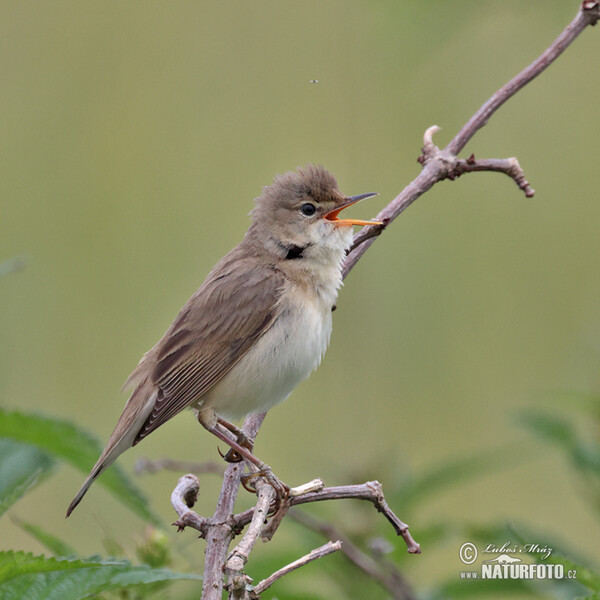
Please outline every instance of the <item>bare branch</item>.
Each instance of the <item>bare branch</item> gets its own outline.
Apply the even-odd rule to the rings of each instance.
[[[595,25],[600,18],[600,2],[596,0],[584,0],[577,15],[546,51],[537,59],[501,88],[481,107],[442,151],[433,145],[432,137],[439,129],[436,125],[428,129],[425,135],[423,153],[419,159],[423,166],[421,173],[374,218],[385,223],[380,226],[365,227],[354,236],[353,244],[346,258],[343,268],[343,279],[347,276],[358,261],[375,240],[402,212],[436,183],[449,177],[455,171],[457,163],[456,156],[466,145],[476,132],[484,126],[495,112],[509,99],[556,60],[564,51],[585,29],[589,25]],[[491,168],[470,169],[474,170],[493,170],[505,172],[514,179],[522,190],[529,196],[533,193],[521,170],[517,172],[512,165],[507,169]],[[499,167],[498,159],[488,159],[488,166]],[[483,168],[485,161],[477,161]]]
[[[385,564],[379,564],[376,560],[359,549],[350,539],[343,535],[331,524],[318,520],[302,511],[296,509],[288,513],[291,519],[316,532],[330,539],[339,539],[342,543],[342,553],[355,565],[385,588],[395,600],[416,600],[416,596],[408,583],[397,568],[387,560]]]
[[[403,538],[407,546],[407,551],[412,554],[421,554],[420,545],[414,541],[409,531],[409,526],[399,519],[390,508],[385,499],[381,484],[377,481],[371,481],[363,484],[332,487],[290,498],[289,503],[291,507],[307,503],[330,500],[351,499],[365,500],[373,503],[376,509],[384,515],[394,528],[397,534]],[[236,527],[242,528],[252,519],[253,509],[250,509],[233,517]]]
[[[216,510],[211,521],[211,527],[206,546],[202,600],[221,600],[223,585],[223,569],[226,559],[228,548],[236,529],[230,524],[244,468],[243,463],[234,463],[229,465],[226,470]],[[265,417],[265,413],[247,416],[242,429],[251,439],[255,437]]]
[[[199,490],[199,483],[197,477],[192,474],[187,474],[180,478],[176,487],[172,493],[171,498],[172,505],[180,518],[172,524],[178,527],[178,531],[183,531],[187,525],[201,532],[201,538],[206,536],[208,523],[207,520],[191,510],[196,501]]]
[[[479,129],[486,125],[493,114],[508,100],[551,65],[582,32],[588,25],[595,25],[600,17],[600,3],[596,1],[584,1],[578,13],[574,19],[547,49],[538,58],[491,96],[463,127],[446,148],[449,153],[456,155],[462,150]]]
[[[341,549],[343,544],[339,540],[335,542],[331,541],[313,550],[306,555],[280,569],[267,578],[263,580],[250,592],[249,597],[252,600],[260,598],[260,594],[267,590],[271,585],[284,576],[296,569],[325,556]]]
[[[290,488],[289,493],[283,497],[278,499],[278,504],[273,515],[263,530],[261,536],[264,541],[270,541],[273,537],[282,521],[286,515],[292,503],[292,499],[313,492],[321,491],[324,487],[322,479],[316,479],[295,488]]]
[[[504,159],[475,159],[473,153],[468,159],[456,159],[453,175],[457,177],[465,173],[480,171],[501,172],[512,178],[520,189],[524,192],[526,197],[530,198],[534,196],[535,192],[530,186],[526,178],[517,158],[513,157]]]
[[[247,598],[246,592],[250,579],[243,574],[243,569],[254,546],[258,540],[267,522],[267,517],[271,503],[275,500],[276,492],[272,486],[262,480],[257,484],[258,490],[258,500],[253,510],[252,520],[245,535],[229,556],[225,565],[225,572],[228,578],[229,584],[230,597],[243,599]]]
[[[164,470],[193,473],[197,475],[201,474],[210,473],[221,475],[225,472],[223,465],[212,461],[201,463],[196,463],[192,461],[183,461],[166,458],[157,459],[153,460],[146,457],[141,457],[136,462],[134,466],[134,471],[137,476],[146,473],[152,474]]]

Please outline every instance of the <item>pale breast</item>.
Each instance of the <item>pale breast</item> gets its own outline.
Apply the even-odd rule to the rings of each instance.
[[[336,295],[335,290],[328,290],[328,294],[320,294],[313,288],[310,293],[299,289],[287,290],[283,297],[281,314],[267,331],[228,374],[204,396],[198,404],[203,408],[211,408],[223,417],[240,418],[251,412],[261,412],[286,399],[297,385],[309,376],[321,361],[329,342],[332,327],[331,304]]]

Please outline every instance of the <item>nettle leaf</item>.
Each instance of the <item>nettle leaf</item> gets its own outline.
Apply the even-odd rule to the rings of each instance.
[[[89,560],[48,558],[27,553],[10,551],[0,553],[0,597],[4,600],[20,600],[24,598],[28,600],[77,600],[111,590],[178,580],[189,580],[200,581],[202,577],[192,574],[176,573],[166,569],[156,569],[146,566],[133,566],[128,561],[112,560]]]
[[[103,449],[95,437],[71,422],[45,416],[27,414],[17,411],[6,411],[0,408],[0,437],[5,437],[32,445],[74,466],[87,475]],[[148,501],[139,489],[116,464],[98,478],[98,483],[106,488],[119,500],[147,522],[160,525],[160,521],[148,507]]]
[[[17,442],[10,439],[0,438],[0,516],[27,491],[38,483],[43,476],[49,472],[55,462],[51,456],[30,445]]]

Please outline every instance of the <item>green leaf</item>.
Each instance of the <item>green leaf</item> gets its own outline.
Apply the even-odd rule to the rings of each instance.
[[[68,544],[39,526],[13,517],[15,524],[28,533],[55,555],[55,556],[62,557],[76,556],[77,552]]]
[[[0,553],[0,597],[5,600],[77,600],[114,589],[178,580],[202,580],[199,575],[177,573],[164,569],[155,569],[145,566],[133,566],[128,561],[106,560],[88,560],[48,558],[27,553],[10,551]]]
[[[33,445],[74,466],[86,474],[90,471],[102,449],[98,441],[90,434],[68,421],[36,415],[30,415],[16,411],[10,412],[0,409],[0,435]],[[148,507],[148,502],[140,490],[134,485],[117,465],[114,465],[98,479],[98,483],[106,488],[118,499],[146,521],[160,526],[160,521]]]
[[[0,516],[26,492],[40,480],[41,476],[50,470],[54,462],[50,456],[34,447],[8,439],[0,438]]]

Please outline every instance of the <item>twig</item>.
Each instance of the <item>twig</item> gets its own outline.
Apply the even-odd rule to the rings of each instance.
[[[394,528],[397,534],[403,538],[407,546],[407,551],[412,554],[421,554],[420,545],[412,537],[409,531],[409,526],[399,519],[390,508],[384,497],[381,484],[377,481],[371,481],[363,484],[340,486],[325,488],[319,491],[311,492],[301,496],[290,498],[290,506],[295,506],[307,503],[330,500],[351,499],[365,500],[373,503],[376,509],[384,515]],[[237,515],[233,518],[237,528],[243,527],[252,519],[253,508]]]
[[[228,579],[228,586],[231,598],[243,600],[247,599],[247,589],[251,579],[244,575],[243,569],[254,546],[258,540],[267,522],[267,517],[271,503],[275,500],[276,492],[274,488],[264,480],[260,480],[257,484],[258,496],[258,501],[253,509],[253,513],[249,528],[238,545],[234,549],[228,558],[224,568]]]
[[[137,476],[146,473],[152,474],[164,470],[193,473],[197,475],[207,473],[222,475],[225,469],[221,464],[212,461],[201,463],[196,463],[192,461],[187,461],[175,460],[167,458],[155,459],[150,459],[146,457],[141,457],[136,462],[134,466],[134,471]]]
[[[330,539],[339,539],[342,543],[342,553],[353,563],[387,590],[395,600],[417,600],[414,592],[399,570],[387,560],[385,564],[379,564],[376,560],[359,549],[350,539],[343,535],[331,524],[318,520],[302,511],[296,509],[288,513],[291,519],[314,531],[319,533]]]
[[[479,129],[483,127],[497,110],[527,84],[541,73],[560,56],[569,45],[590,25],[595,25],[600,18],[600,2],[596,0],[584,0],[575,18],[556,39],[546,51],[537,59],[490,97],[442,151],[433,145],[428,151],[427,138],[419,161],[424,165],[419,175],[374,218],[384,225],[365,227],[354,236],[353,244],[346,258],[343,268],[344,279],[375,240],[402,212],[436,183],[451,176],[456,172],[457,164],[456,156],[466,145]],[[528,196],[533,192],[522,174],[523,183],[514,177],[511,170],[493,168],[484,169],[485,161],[477,161],[482,168],[472,170],[489,170],[505,172],[515,180]],[[439,128],[435,126],[427,130],[425,137],[430,139]],[[493,161],[510,159],[487,159]]]
[[[299,568],[311,562],[341,549],[343,544],[339,540],[335,542],[331,541],[313,550],[306,555],[280,569],[267,578],[263,580],[250,591],[249,598],[253,600],[260,598],[260,594],[267,590],[271,585],[281,578],[294,570]]]
[[[480,128],[486,125],[493,114],[509,99],[540,74],[557,59],[578,36],[590,25],[595,25],[600,17],[600,3],[596,0],[590,1],[583,1],[579,11],[573,20],[547,49],[532,63],[490,97],[463,127],[448,145],[445,150],[455,155],[461,151]]]
[[[279,500],[279,504],[275,513],[263,530],[261,536],[264,541],[270,541],[273,537],[292,504],[293,499],[310,493],[322,491],[324,487],[322,479],[316,479],[303,485],[290,489],[287,496]]]
[[[174,509],[180,518],[171,525],[178,526],[178,531],[182,531],[188,526],[193,528],[201,532],[201,537],[205,537],[208,530],[208,524],[207,520],[191,510],[196,501],[199,490],[199,482],[197,478],[194,474],[188,474],[181,477],[171,496],[171,502]]]
[[[231,519],[240,484],[243,471],[243,463],[233,463],[227,467],[216,510],[211,521],[211,526],[207,540],[205,556],[204,578],[202,600],[221,600],[223,585],[223,567],[225,563],[229,544],[235,533],[235,528],[231,523]],[[265,413],[251,415],[247,417],[242,428],[245,433],[254,439],[265,417]]]
[[[480,171],[497,172],[501,172],[512,178],[520,189],[524,192],[526,197],[530,198],[534,196],[535,192],[530,186],[518,161],[515,157],[504,159],[476,159],[472,153],[468,159],[456,159],[453,174],[456,178],[464,173]],[[452,179],[450,174],[447,176]]]

